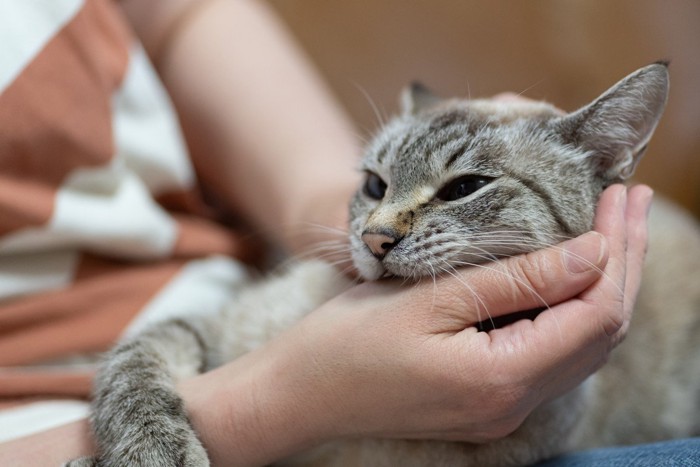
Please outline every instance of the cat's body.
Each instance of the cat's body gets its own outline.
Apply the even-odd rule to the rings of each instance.
[[[505,103],[489,101],[438,101],[416,87],[406,101],[406,113],[389,123],[369,147],[363,165],[368,177],[351,204],[350,238],[355,266],[366,280],[389,274],[415,278],[543,247],[590,230],[597,198],[605,186],[630,176],[663,111],[668,87],[666,65],[656,63],[629,76],[592,104],[568,116],[543,103]],[[578,389],[536,410],[517,431],[503,440],[483,445],[427,441],[375,440],[337,441],[280,463],[310,465],[523,465],[581,447],[640,442],[700,434],[700,257],[700,227],[681,212],[662,201],[652,210],[649,261],[628,340],[614,352],[610,362]],[[174,391],[174,381],[219,365],[261,345],[352,283],[327,264],[314,261],[298,264],[282,275],[241,286],[234,301],[217,317],[175,320],[158,325],[115,348],[96,381],[93,423],[103,465],[208,465],[205,453],[189,425],[181,403]],[[148,424],[152,434],[125,428]]]

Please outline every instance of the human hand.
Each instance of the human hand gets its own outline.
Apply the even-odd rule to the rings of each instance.
[[[333,436],[356,435],[450,439],[480,442],[501,438],[516,429],[535,407],[574,388],[605,362],[612,348],[624,337],[639,286],[646,243],[646,212],[652,191],[640,186],[627,191],[623,186],[613,186],[602,195],[595,226],[597,233],[590,233],[553,248],[505,260],[488,269],[468,269],[454,277],[403,288],[396,280],[363,284],[327,303],[288,334],[287,339],[307,343],[285,352],[284,365],[298,375],[296,391],[305,391],[327,410],[322,432]],[[493,317],[542,306],[543,300],[551,306],[533,321],[526,320],[482,334],[472,327],[489,313]],[[567,270],[567,258],[575,265],[572,272]]]

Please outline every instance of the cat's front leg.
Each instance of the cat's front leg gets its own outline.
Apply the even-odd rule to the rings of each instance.
[[[91,421],[98,452],[97,458],[82,458],[69,463],[70,467],[98,466],[111,467],[170,467],[175,466],[202,467],[210,465],[207,455],[190,424],[183,403],[175,388],[176,379],[197,374],[205,370],[208,353],[198,325],[184,320],[175,320],[159,324],[132,339],[117,346],[108,356],[107,360],[96,377]]]

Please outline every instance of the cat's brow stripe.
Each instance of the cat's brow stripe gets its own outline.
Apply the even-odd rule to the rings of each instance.
[[[381,164],[386,156],[388,152],[390,143],[386,143],[377,153],[377,162]]]
[[[471,140],[466,141],[460,146],[455,150],[452,153],[444,165],[444,169],[450,168],[459,158],[465,154],[467,150],[471,145]]]
[[[403,148],[411,137],[411,135],[409,134],[405,134],[398,145],[398,150],[396,150],[395,154],[401,154],[401,152]]]
[[[404,140],[398,150],[397,154],[403,156],[409,156],[419,151],[420,146],[426,146],[424,139],[419,136],[415,136],[411,141],[408,137]]]
[[[453,125],[457,124],[461,124],[468,123],[469,119],[467,113],[463,110],[456,110],[439,116],[433,120],[430,124],[429,131],[432,132],[438,131]]]

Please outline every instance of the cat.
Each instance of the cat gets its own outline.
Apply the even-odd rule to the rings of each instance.
[[[350,204],[349,236],[353,262],[362,279],[373,280],[389,275],[414,279],[544,247],[591,230],[598,195],[609,185],[629,179],[644,152],[666,105],[669,83],[667,64],[660,62],[641,68],[617,83],[590,104],[568,115],[544,102],[440,99],[419,84],[409,87],[402,96],[403,112],[385,125],[367,147],[361,168],[366,176]],[[442,465],[505,466],[526,465],[572,450],[595,446],[649,441],[700,434],[700,228],[691,218],[664,201],[657,201],[651,212],[651,247],[634,321],[626,341],[613,354],[608,364],[576,390],[535,410],[513,434],[501,440],[481,445],[451,442],[387,440],[336,441],[279,462],[283,465]],[[210,369],[258,347],[328,299],[351,286],[353,282],[322,261],[300,262],[281,275],[241,284],[232,302],[217,316],[209,318],[181,318],[157,324],[117,346],[107,358],[95,381],[92,423],[98,447],[98,457],[75,460],[67,465],[140,466],[209,465],[206,453],[193,431],[174,388],[174,381]],[[137,428],[147,424],[151,432]]]

